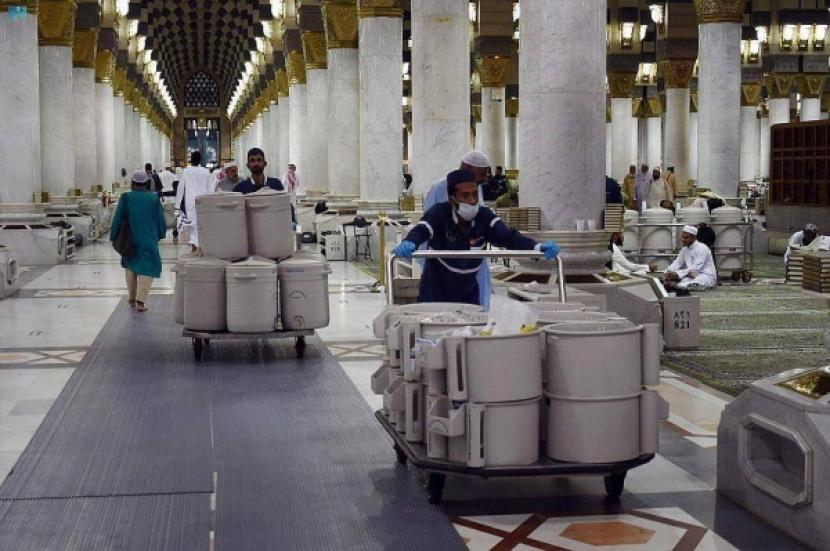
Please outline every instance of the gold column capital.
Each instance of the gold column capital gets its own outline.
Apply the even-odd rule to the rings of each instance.
[[[402,18],[404,11],[401,0],[359,0],[359,18],[386,17]]]
[[[511,97],[506,99],[505,104],[505,116],[509,118],[514,118],[518,117],[519,113],[519,99]]]
[[[97,52],[95,63],[95,80],[99,83],[110,83],[114,81],[115,63],[115,54],[110,50],[102,49]]]
[[[74,23],[77,4],[75,0],[40,0],[38,12],[38,30],[40,46],[73,46]]]
[[[289,82],[291,85],[302,84],[306,84],[306,65],[302,50],[291,50],[285,55]]]
[[[301,36],[306,68],[307,70],[318,69],[327,69],[327,51],[325,33],[320,31],[304,31]]]
[[[476,123],[482,123],[482,105],[471,105],[471,115]]]
[[[485,55],[476,57],[476,66],[480,79],[482,87],[495,88],[502,88],[506,85],[507,75],[511,60],[510,56],[498,55]]]
[[[112,73],[113,95],[117,97],[123,97],[125,91],[126,71],[122,68],[114,67]],[[97,70],[96,72],[96,80],[97,78]]]
[[[660,117],[664,111],[662,103],[660,97],[650,97],[646,103],[645,108],[645,116],[648,118]]]
[[[716,23],[728,22],[729,23],[742,23],[747,0],[695,0],[694,2],[699,24]]]
[[[358,48],[358,17],[357,4],[352,0],[324,0],[322,7],[322,13],[324,21],[327,47],[331,49],[345,48],[354,49]]]
[[[744,107],[756,107],[763,101],[762,88],[762,83],[745,83],[741,85],[741,105]]]
[[[825,74],[801,74],[796,79],[797,89],[803,98],[820,98],[823,92],[828,76]]]
[[[83,28],[74,30],[73,41],[73,67],[80,68],[96,68],[96,55],[98,36],[98,28]]]
[[[631,113],[633,118],[646,118],[646,102],[640,97],[633,97],[632,100],[632,109]]]
[[[636,72],[627,72],[613,71],[607,75],[610,98],[630,98],[636,84]]]
[[[0,0],[0,13],[8,12],[10,7],[18,7],[22,6],[26,8],[27,14],[34,15],[38,14],[38,0]]]
[[[689,88],[693,77],[696,60],[692,59],[666,59],[659,62],[658,66],[659,74],[663,77],[666,88],[672,88],[676,89]]]
[[[779,74],[770,74],[765,76],[765,83],[767,91],[767,96],[771,99],[778,99],[789,98],[791,94],[791,90],[795,79],[795,75],[778,73]]]
[[[287,71],[284,69],[278,69],[276,72],[276,79],[278,94],[281,97],[289,97],[289,81]]]
[[[699,94],[696,90],[695,92],[691,92],[690,97],[690,113],[697,113],[699,109]]]

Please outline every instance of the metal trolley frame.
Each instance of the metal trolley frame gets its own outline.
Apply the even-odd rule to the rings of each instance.
[[[391,438],[398,463],[404,465],[408,463],[426,472],[426,487],[431,504],[441,504],[447,475],[475,476],[483,479],[498,478],[535,477],[602,476],[608,498],[616,501],[623,492],[626,475],[629,470],[652,461],[655,454],[646,454],[624,461],[608,463],[576,463],[555,461],[545,457],[546,450],[540,450],[540,462],[531,465],[503,467],[469,467],[463,464],[429,458],[424,445],[407,441],[390,423],[386,414],[382,410],[375,412],[375,417]],[[534,251],[495,250],[491,251],[419,251],[413,254],[414,258],[542,258],[544,254]],[[393,252],[387,259],[386,283],[388,303],[393,304],[392,274],[396,256]],[[557,256],[557,274],[560,302],[565,303],[567,299],[563,264],[561,258]]]
[[[191,338],[195,360],[200,361],[203,357],[205,350],[209,348],[211,340],[261,340],[295,338],[295,348],[298,358],[303,358],[306,346],[305,337],[314,335],[314,330],[282,330],[265,333],[240,333],[220,332],[198,331],[183,329],[182,336]]]

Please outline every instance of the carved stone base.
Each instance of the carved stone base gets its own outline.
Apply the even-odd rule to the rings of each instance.
[[[602,273],[607,271],[606,263],[611,259],[611,253],[608,249],[610,233],[603,230],[582,232],[572,231],[546,231],[525,233],[530,237],[540,242],[554,240],[561,248],[561,254],[566,274],[571,275],[588,275]],[[550,261],[518,260],[520,267],[527,271],[555,271],[556,264]]]

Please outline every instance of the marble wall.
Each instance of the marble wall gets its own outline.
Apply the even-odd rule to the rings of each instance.
[[[598,226],[604,205],[605,147],[606,128],[605,67],[606,46],[605,41],[606,6],[605,0],[586,0],[579,2],[549,2],[545,0],[522,0],[520,78],[521,102],[519,135],[520,205],[541,207],[543,230],[574,230],[578,219],[594,220]],[[567,138],[552,129],[566,129]]]
[[[445,177],[448,172],[457,168],[461,159],[470,148],[470,99],[469,76],[470,69],[469,4],[466,0],[411,0],[413,46],[412,51],[412,109],[414,146],[412,171],[414,193],[425,193],[433,183]]]
[[[307,69],[307,104],[306,153],[305,185],[307,190],[328,191],[329,187],[328,161],[329,105],[328,80],[327,69]]]
[[[328,118],[329,126],[327,134],[328,144],[328,161],[329,191],[335,195],[349,195],[358,196],[360,192],[359,165],[360,160],[359,151],[359,67],[358,50],[354,48],[333,48],[328,50]]]
[[[41,135],[39,90],[37,17],[32,17],[11,21],[8,13],[0,13],[0,73],[0,108],[2,112],[2,122],[0,126],[0,163],[4,168],[4,176],[0,183],[0,202],[31,202],[33,193],[41,190]]]
[[[721,195],[733,197],[737,195],[740,178],[741,125],[740,120],[741,76],[740,48],[741,40],[741,25],[737,23],[709,23],[699,26],[699,62],[698,161],[698,178],[700,186],[707,187]]]
[[[74,141],[72,48],[63,46],[40,46],[39,51],[41,147],[41,159],[43,190],[57,196],[66,196],[69,189],[75,186],[75,148]]]
[[[372,201],[395,201],[403,188],[402,148],[403,140],[402,115],[402,81],[401,76],[402,54],[400,45],[402,38],[402,19],[390,17],[360,18],[359,27],[360,129],[360,199]]]
[[[75,172],[74,179],[75,187],[88,191],[92,185],[96,184],[98,175],[97,142],[95,72],[95,68],[83,68],[75,67],[73,71],[73,98],[74,102],[73,115],[73,128],[75,155]]]

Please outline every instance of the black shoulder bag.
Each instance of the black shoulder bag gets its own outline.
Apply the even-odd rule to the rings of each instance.
[[[122,218],[116,239],[112,243],[113,248],[124,258],[128,259],[134,257],[136,253],[135,246],[132,235],[131,227],[128,218],[127,193],[122,197],[123,207]]]

